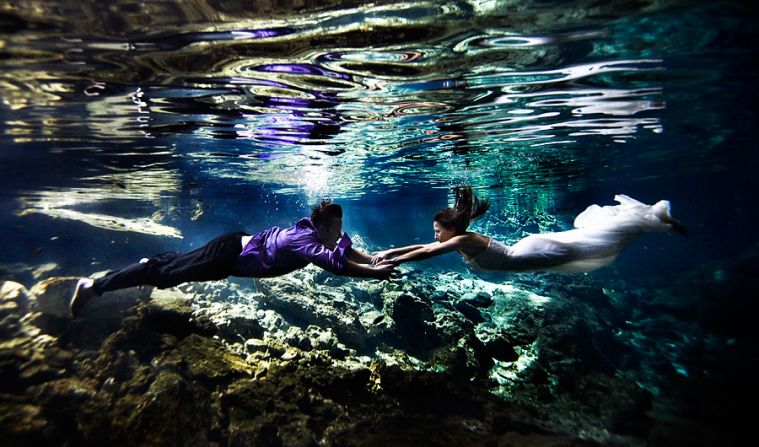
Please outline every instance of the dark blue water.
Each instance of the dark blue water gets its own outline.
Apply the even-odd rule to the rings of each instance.
[[[389,2],[367,5],[335,1],[278,6],[273,2],[135,2],[53,1],[41,3],[9,2],[0,13],[0,265],[0,278],[29,285],[48,276],[86,275],[167,250],[188,250],[223,232],[289,225],[325,197],[345,206],[344,230],[363,239],[369,251],[432,240],[433,214],[450,203],[452,186],[471,183],[478,195],[491,201],[491,210],[472,228],[510,243],[529,233],[569,229],[575,216],[591,203],[609,205],[620,192],[649,203],[668,198],[674,216],[686,224],[690,235],[646,234],[622,253],[613,266],[591,273],[592,280],[620,281],[647,294],[674,283],[690,284],[694,277],[718,277],[738,260],[755,255],[757,211],[756,70],[757,15],[755,6],[741,1],[563,2]],[[460,258],[453,254],[418,264],[420,269],[466,271]],[[749,324],[744,320],[716,322],[714,327]],[[511,279],[505,274],[486,277],[499,284]]]

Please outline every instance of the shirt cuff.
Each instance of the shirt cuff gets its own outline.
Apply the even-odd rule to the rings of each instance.
[[[345,261],[348,254],[352,248],[352,241],[347,233],[343,233],[341,238],[335,248],[335,251],[338,255],[339,259]]]

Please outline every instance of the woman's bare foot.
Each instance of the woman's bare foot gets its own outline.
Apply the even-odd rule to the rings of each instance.
[[[661,218],[661,220],[671,225],[671,226],[674,231],[687,236],[687,228],[679,221],[667,215]]]

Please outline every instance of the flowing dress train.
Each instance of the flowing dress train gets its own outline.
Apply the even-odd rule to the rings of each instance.
[[[574,219],[574,229],[568,231],[530,235],[512,246],[508,246],[491,238],[487,249],[475,257],[465,259],[472,267],[484,270],[507,271],[533,271],[588,272],[610,264],[627,244],[641,234],[654,231],[667,231],[680,224],[670,216],[670,203],[666,200],[662,200],[652,205],[645,204],[625,195],[616,195],[614,199],[620,205],[608,206],[591,205]]]

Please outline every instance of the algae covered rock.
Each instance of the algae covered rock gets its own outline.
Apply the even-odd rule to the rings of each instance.
[[[0,286],[0,317],[10,314],[23,315],[28,311],[29,303],[29,291],[21,284],[11,281],[4,281]]]
[[[197,446],[209,445],[210,417],[209,397],[207,391],[186,381],[180,374],[170,371],[162,371],[156,377],[145,394],[141,398],[134,411],[126,422],[125,430],[132,445],[174,445]]]
[[[244,347],[248,353],[264,353],[266,356],[279,357],[285,353],[287,347],[276,340],[267,337],[263,339],[255,339],[255,338],[246,340]]]
[[[340,289],[332,290],[315,287],[312,282],[305,281],[301,282],[291,281],[287,282],[280,279],[261,281],[261,287],[265,294],[261,305],[276,311],[285,317],[310,325],[314,325],[322,327],[332,327],[342,342],[360,349],[366,346],[368,337],[366,330],[359,320],[359,313],[352,303],[345,301]]]
[[[22,324],[21,319],[27,313],[29,305],[29,293],[25,287],[18,283],[10,281],[4,281],[0,286],[0,339],[12,338],[20,329]]]
[[[14,402],[8,399],[0,399],[0,430],[3,434],[3,442],[8,442],[8,445],[45,445],[47,439],[50,439],[53,435],[54,428],[47,419],[43,416],[44,406],[23,402]]]
[[[496,360],[510,362],[517,360],[519,356],[515,349],[515,344],[505,329],[501,328],[483,327],[485,328],[478,328],[477,335],[484,345],[489,355]]]
[[[230,352],[219,342],[193,333],[180,342],[178,347],[179,353],[185,364],[188,371],[193,377],[203,380],[223,380],[228,378],[252,375],[253,371],[250,365],[238,356]]]

